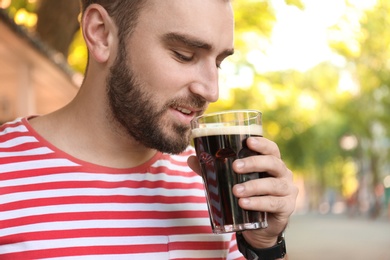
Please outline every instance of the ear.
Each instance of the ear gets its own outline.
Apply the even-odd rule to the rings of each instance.
[[[110,55],[113,55],[115,45],[117,32],[115,24],[107,12],[102,6],[95,4],[91,4],[85,11],[83,16],[82,27],[84,38],[90,54],[96,61],[100,63],[106,63],[109,59]]]

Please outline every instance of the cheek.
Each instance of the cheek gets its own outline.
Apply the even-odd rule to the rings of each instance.
[[[191,73],[188,68],[179,63],[172,58],[165,55],[149,52],[148,55],[143,56],[142,58],[131,63],[133,64],[132,68],[137,77],[147,89],[147,92],[158,93],[159,97],[167,96],[167,98],[171,98],[184,87],[187,86],[190,81],[190,77]]]

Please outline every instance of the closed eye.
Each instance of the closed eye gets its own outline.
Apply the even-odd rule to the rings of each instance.
[[[189,62],[193,60],[193,55],[189,56],[190,55],[185,55],[177,51],[173,51],[173,52],[177,59],[178,59],[183,62]]]

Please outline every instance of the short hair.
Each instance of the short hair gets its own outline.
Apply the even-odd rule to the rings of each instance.
[[[81,9],[83,14],[90,4],[98,4],[102,6],[113,19],[117,26],[118,30],[118,37],[119,41],[124,41],[129,36],[130,36],[137,24],[139,16],[141,10],[146,4],[147,0],[81,0]]]

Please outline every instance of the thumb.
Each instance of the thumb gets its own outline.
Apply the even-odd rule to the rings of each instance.
[[[199,175],[201,176],[201,169],[199,163],[199,162],[196,156],[191,156],[187,159],[187,163],[190,168]]]

